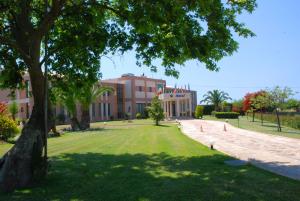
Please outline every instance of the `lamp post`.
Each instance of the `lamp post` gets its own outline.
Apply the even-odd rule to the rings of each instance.
[[[214,150],[215,140],[212,138],[209,139],[210,149],[213,150]]]
[[[276,108],[276,112],[278,127],[278,132],[281,132],[282,129],[281,128],[280,122],[279,115],[280,108]]]

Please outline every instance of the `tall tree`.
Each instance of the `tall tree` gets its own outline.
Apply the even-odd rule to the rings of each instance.
[[[217,90],[211,90],[213,91],[208,91],[205,95],[204,93],[203,100],[200,102],[210,103],[214,105],[215,109],[215,111],[219,111],[221,103],[227,100],[231,100],[231,97],[230,99],[229,94],[223,91]]]
[[[255,0],[230,0],[226,1],[216,0],[211,1],[153,0],[142,0],[138,1],[132,0],[53,0],[49,1],[33,0],[2,0],[0,4],[0,86],[13,89],[21,86],[23,73],[27,71],[30,76],[34,106],[29,121],[24,127],[21,135],[15,145],[0,161],[0,184],[1,188],[8,191],[20,187],[28,186],[34,181],[39,181],[47,171],[47,160],[43,155],[45,144],[45,124],[43,119],[45,115],[44,102],[45,88],[43,84],[45,79],[42,68],[45,61],[49,66],[49,73],[73,77],[73,80],[79,80],[83,82],[96,81],[99,70],[101,55],[119,53],[134,49],[136,53],[137,64],[149,66],[153,72],[158,68],[152,62],[160,57],[165,70],[166,75],[178,77],[179,73],[175,68],[175,64],[183,65],[187,60],[195,59],[206,64],[207,69],[218,70],[217,62],[225,56],[233,54],[238,48],[238,44],[233,37],[234,33],[243,37],[253,36],[253,33],[236,19],[243,11],[252,12],[256,5]],[[48,50],[46,55],[42,44],[48,44]],[[50,122],[51,117],[50,106],[47,112]]]
[[[56,104],[60,104],[65,106],[70,115],[71,124],[71,128],[73,131],[78,130],[80,126],[77,117],[76,103],[77,101],[77,93],[76,95],[77,88],[72,87],[72,85],[67,85],[63,89],[55,87],[51,89],[52,95],[56,100],[55,102]]]

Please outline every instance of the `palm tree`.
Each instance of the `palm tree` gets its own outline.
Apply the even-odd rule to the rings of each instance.
[[[80,127],[79,122],[77,118],[77,112],[76,108],[77,98],[77,89],[73,87],[72,88],[70,84],[69,86],[64,89],[64,90],[57,88],[55,88],[52,90],[55,95],[56,99],[56,103],[57,102],[65,106],[70,115],[71,125],[71,129],[74,131],[79,129]]]
[[[102,95],[107,92],[112,92],[113,90],[113,88],[112,87],[97,85],[99,84],[95,84],[91,86],[93,87],[87,86],[82,88],[81,91],[80,96],[78,96],[78,101],[80,102],[81,106],[81,115],[80,128],[83,130],[90,128],[90,117],[89,110],[90,104],[96,100],[100,95]]]
[[[219,111],[220,105],[223,102],[227,100],[231,100],[231,97],[230,99],[229,94],[223,91],[217,90],[211,90],[213,91],[209,91],[202,97],[204,98],[201,102],[209,103],[214,105],[215,109],[215,111]]]

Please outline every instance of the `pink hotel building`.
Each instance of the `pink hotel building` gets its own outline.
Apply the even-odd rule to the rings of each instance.
[[[90,113],[91,121],[105,121],[115,119],[123,119],[125,114],[129,114],[133,119],[137,113],[142,113],[145,111],[145,107],[149,105],[153,97],[159,94],[159,97],[162,101],[162,106],[164,110],[166,118],[170,118],[191,117],[197,103],[197,95],[196,91],[185,89],[177,89],[166,87],[166,81],[161,79],[155,79],[144,76],[137,76],[129,73],[127,74],[123,74],[121,77],[113,79],[101,80],[101,84],[105,86],[110,86],[114,88],[114,92],[105,94],[101,96],[94,102],[90,105]],[[33,100],[30,93],[31,89],[29,75],[24,75],[25,89],[16,91],[16,101],[19,106],[19,112],[16,116],[21,119],[25,119],[29,118],[33,104]],[[0,102],[5,102],[11,105],[12,101],[9,95],[9,90],[0,90]],[[60,105],[56,105],[53,109],[55,116],[63,114],[66,118],[68,122],[68,113],[64,107]],[[77,107],[77,114],[80,121],[81,112],[79,105]]]

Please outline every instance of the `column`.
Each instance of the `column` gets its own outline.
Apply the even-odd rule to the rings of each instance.
[[[167,118],[167,103],[168,102],[164,101],[164,110],[165,118]]]
[[[185,116],[187,116],[187,100],[185,98],[184,103],[184,108]]]
[[[191,101],[192,102],[190,97],[189,102],[189,109],[190,113],[189,111],[190,115],[189,113],[190,117],[192,117],[192,105]]]
[[[106,104],[106,112],[105,117],[106,115],[106,120],[109,120],[108,110],[109,104],[108,103],[104,103]]]
[[[173,101],[170,101],[170,117],[173,117]]]
[[[180,100],[179,103],[179,116],[181,116],[182,110],[182,100]]]
[[[104,120],[104,110],[103,112],[104,108],[103,103],[101,103],[101,120]]]
[[[93,120],[92,113],[92,104],[90,104],[89,108],[89,112],[90,120]],[[66,109],[65,112],[66,114]]]
[[[167,111],[167,117],[168,119],[170,115],[169,114],[169,101],[166,101]]]
[[[181,107],[182,116],[184,116],[185,109],[184,108],[184,100],[182,100],[181,103],[182,109]]]
[[[179,117],[180,115],[180,107],[179,100],[176,100],[176,117]]]
[[[187,98],[186,101],[186,116],[189,116],[189,103]]]

